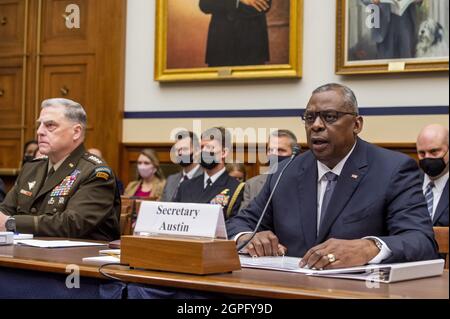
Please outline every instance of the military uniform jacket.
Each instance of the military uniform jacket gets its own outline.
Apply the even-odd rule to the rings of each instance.
[[[37,236],[80,238],[111,241],[120,237],[119,223],[120,209],[120,198],[117,188],[115,178],[110,168],[99,158],[86,152],[84,146],[80,145],[47,180],[48,159],[38,159],[26,164],[23,168],[14,187],[7,195],[4,202],[0,204],[0,211],[8,215],[15,216],[17,231],[23,233],[31,233]]]
[[[203,203],[218,204],[222,206],[225,219],[226,219],[238,213],[242,201],[243,193],[243,184],[240,188],[241,183],[234,178],[229,176],[227,172],[224,172],[209,188],[205,189],[204,186],[204,173],[190,180],[186,180],[180,185],[179,190],[175,198],[174,202],[197,203]]]

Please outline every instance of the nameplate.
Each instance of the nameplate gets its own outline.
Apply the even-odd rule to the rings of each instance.
[[[134,232],[139,235],[169,235],[214,238],[227,239],[224,219],[221,206],[209,204],[177,203],[143,201],[141,205]]]
[[[388,71],[391,72],[404,71],[406,66],[406,63],[404,62],[390,62],[388,66]]]

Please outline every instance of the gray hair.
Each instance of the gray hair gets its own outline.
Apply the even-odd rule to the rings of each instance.
[[[85,132],[87,124],[87,116],[85,111],[81,104],[71,100],[62,98],[53,98],[42,101],[41,108],[42,109],[49,107],[62,106],[64,107],[64,115],[69,121],[80,124],[82,127],[83,133]]]
[[[336,83],[328,83],[317,88],[313,91],[312,95],[319,93],[331,91],[339,91],[343,97],[344,99],[344,106],[350,109],[357,114],[359,114],[358,105],[358,103],[356,97],[354,93],[349,87]]]
[[[279,129],[281,130],[277,130],[271,133],[270,136],[279,137],[279,138],[284,137],[288,138],[290,141],[290,145],[292,151],[294,147],[298,146],[298,143],[297,138],[294,133],[289,130],[283,129]]]

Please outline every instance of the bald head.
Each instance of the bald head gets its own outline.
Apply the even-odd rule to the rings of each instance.
[[[434,158],[438,157],[442,157],[448,149],[449,143],[449,132],[448,128],[438,124],[432,124],[424,127],[421,131],[418,136],[416,145],[419,156],[419,159],[427,157],[431,157]]]

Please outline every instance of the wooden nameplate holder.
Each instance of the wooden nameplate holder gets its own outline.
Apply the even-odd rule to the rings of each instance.
[[[130,267],[193,274],[199,274],[201,275],[223,273],[241,269],[235,242],[231,240],[211,239],[203,239],[188,237],[144,236],[121,236],[121,263],[129,264]]]

